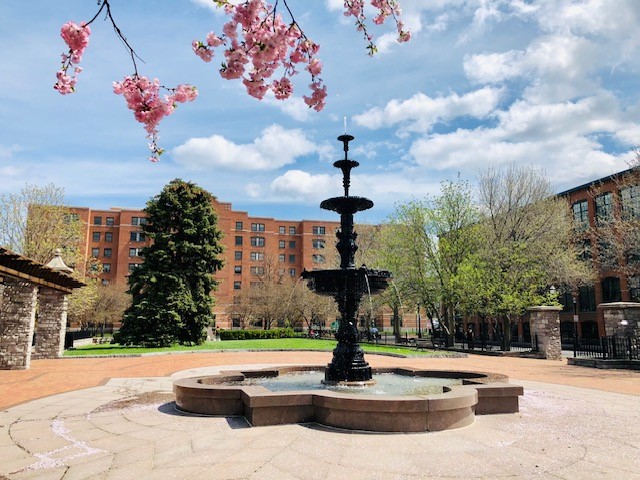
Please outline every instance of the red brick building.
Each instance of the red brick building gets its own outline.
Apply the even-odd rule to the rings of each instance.
[[[335,232],[340,222],[310,220],[294,221],[250,216],[245,212],[232,210],[232,204],[216,201],[213,206],[218,216],[218,227],[224,234],[222,241],[224,245],[224,268],[215,275],[219,283],[214,310],[217,325],[222,328],[231,328],[231,320],[226,313],[228,306],[232,304],[236,294],[251,286],[267,258],[271,258],[289,275],[296,278],[306,269],[329,268],[325,265],[335,248]],[[87,258],[96,257],[103,265],[103,283],[124,284],[130,271],[142,262],[141,249],[150,243],[140,228],[146,221],[145,214],[139,209],[113,208],[106,210],[94,210],[89,208],[71,207],[72,211],[78,214],[84,225],[84,253]]]
[[[593,233],[602,223],[623,215],[633,218],[640,218],[640,185],[631,178],[632,170],[626,170],[576,187],[557,194],[567,198],[572,210],[576,231],[576,241],[582,243],[584,255],[595,262],[601,245]],[[598,278],[594,285],[580,287],[576,296],[569,292],[562,293],[560,299],[564,307],[561,317],[561,326],[563,338],[571,338],[576,328],[579,337],[599,337],[605,334],[602,312],[597,309],[598,304],[622,301],[640,301],[640,277],[624,273],[626,258],[619,258],[619,268],[598,266]],[[573,303],[575,299],[579,321],[576,326],[573,321]]]

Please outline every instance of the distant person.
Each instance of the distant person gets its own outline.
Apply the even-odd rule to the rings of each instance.
[[[472,326],[470,325],[469,327],[466,335],[468,347],[471,350],[475,349],[474,348],[474,332]]]
[[[374,340],[377,340],[381,338],[381,336],[378,329],[375,326],[371,328],[371,334]]]

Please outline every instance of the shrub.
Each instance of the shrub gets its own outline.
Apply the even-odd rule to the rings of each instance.
[[[290,328],[275,328],[277,329],[263,330],[220,330],[220,340],[239,340],[260,339],[295,338],[295,332]]]

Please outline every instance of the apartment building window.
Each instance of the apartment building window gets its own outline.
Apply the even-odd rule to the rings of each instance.
[[[142,248],[130,248],[129,251],[129,256],[132,257],[142,257]]]
[[[590,262],[592,261],[592,257],[591,240],[589,239],[582,239],[578,244],[578,257],[581,261]]]
[[[242,229],[243,231],[243,222],[241,221],[236,221],[235,224],[235,230],[241,231]]]
[[[113,233],[111,232],[105,232],[105,236],[104,238],[105,242],[112,242],[113,238]]]
[[[325,235],[326,231],[324,226],[313,226],[312,229],[312,233],[316,235]]]
[[[640,302],[640,277],[629,277],[628,280],[630,296],[630,300],[634,302]]]
[[[106,226],[113,226],[114,224],[114,217],[106,217]]]
[[[234,281],[233,286],[234,290],[240,290],[241,288],[241,281]]]
[[[279,226],[279,234],[285,234],[286,232],[286,227],[284,226]]]
[[[79,215],[76,213],[69,213],[64,215],[64,222],[67,223],[71,223],[79,220]]]
[[[251,251],[250,256],[251,261],[260,261],[264,260],[265,256],[263,252],[252,252]]]
[[[135,226],[139,226],[147,224],[147,218],[145,217],[132,217],[131,221],[131,225]]]
[[[294,241],[289,241],[289,248],[295,248],[296,246],[296,242]]]
[[[325,247],[325,240],[319,239],[314,239],[312,243],[314,249],[324,249]]]
[[[99,248],[92,248],[91,251],[91,256],[94,258],[98,258],[99,256]]]
[[[137,263],[129,263],[128,266],[128,272],[131,273],[141,264]]]
[[[94,225],[102,225],[102,217],[100,216],[94,216]]]
[[[99,232],[93,232],[92,236],[92,240],[95,242],[99,242],[101,238],[101,233]]]
[[[295,268],[291,268],[289,271],[290,276],[295,277],[296,275],[296,270]]]
[[[620,279],[616,277],[607,277],[602,280],[603,301],[604,303],[619,302],[621,301],[621,296]]]
[[[290,226],[289,229],[289,234],[291,235],[295,235],[296,233],[296,227],[292,226]]]
[[[265,237],[251,237],[251,246],[256,247],[264,247],[265,245]]]
[[[242,266],[237,265],[235,266],[234,267],[234,273],[237,274],[241,274],[242,272]]]
[[[286,246],[286,242],[284,240],[280,240],[279,243],[279,247],[280,249],[284,249]]]
[[[105,286],[109,285],[109,280],[105,279],[101,279],[103,280],[101,282],[103,286]]]
[[[237,260],[235,261],[242,260],[242,251],[235,251],[234,254],[234,259]]]
[[[576,228],[580,230],[584,230],[588,228],[589,224],[588,209],[588,200],[583,200],[581,201],[575,202],[572,206],[574,223]]]
[[[289,261],[289,263],[295,263],[296,259],[296,256],[294,254],[290,254],[288,257]]]
[[[104,257],[109,258],[111,258],[112,254],[112,249],[110,248],[105,248],[103,253]]]
[[[286,256],[285,258],[285,254],[279,254],[278,257],[278,261],[282,263],[283,262],[285,262]]]
[[[579,310],[582,312],[591,312],[596,311],[595,291],[593,286],[579,286]]]
[[[260,266],[252,266],[250,269],[250,273],[253,275],[264,275],[264,267]]]
[[[640,218],[640,185],[636,185],[623,188],[620,190],[622,211],[622,215],[625,220]]]
[[[313,254],[312,257],[313,262],[316,263],[325,263],[325,259],[324,255],[318,254]]]
[[[242,246],[243,244],[243,237],[241,236],[235,236],[235,245],[238,246]]]
[[[595,214],[597,222],[601,223],[609,221],[612,217],[612,201],[613,197],[611,192],[606,192],[595,197]]]
[[[108,273],[111,272],[111,263],[105,263],[101,266],[103,266],[103,271],[104,273]]]
[[[261,223],[252,223],[251,226],[251,230],[255,232],[264,232],[265,230],[265,224]]]
[[[135,242],[141,242],[145,241],[146,238],[144,233],[142,232],[130,232],[130,241]]]

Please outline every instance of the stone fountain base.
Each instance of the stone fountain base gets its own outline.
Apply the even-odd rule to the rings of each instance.
[[[260,426],[313,422],[344,429],[386,432],[416,432],[437,431],[459,428],[473,424],[477,414],[518,413],[518,399],[523,393],[522,387],[508,384],[508,377],[499,374],[456,371],[432,371],[397,368],[374,369],[374,373],[391,373],[408,376],[431,376],[463,379],[463,385],[444,388],[444,393],[435,395],[382,397],[371,395],[352,396],[344,393],[321,390],[306,391],[272,392],[261,386],[228,385],[229,382],[238,382],[251,377],[271,377],[286,373],[314,370],[323,371],[323,366],[299,366],[255,370],[222,372],[218,375],[180,379],[173,383],[177,407],[182,411],[209,415],[244,416],[251,425]]]

